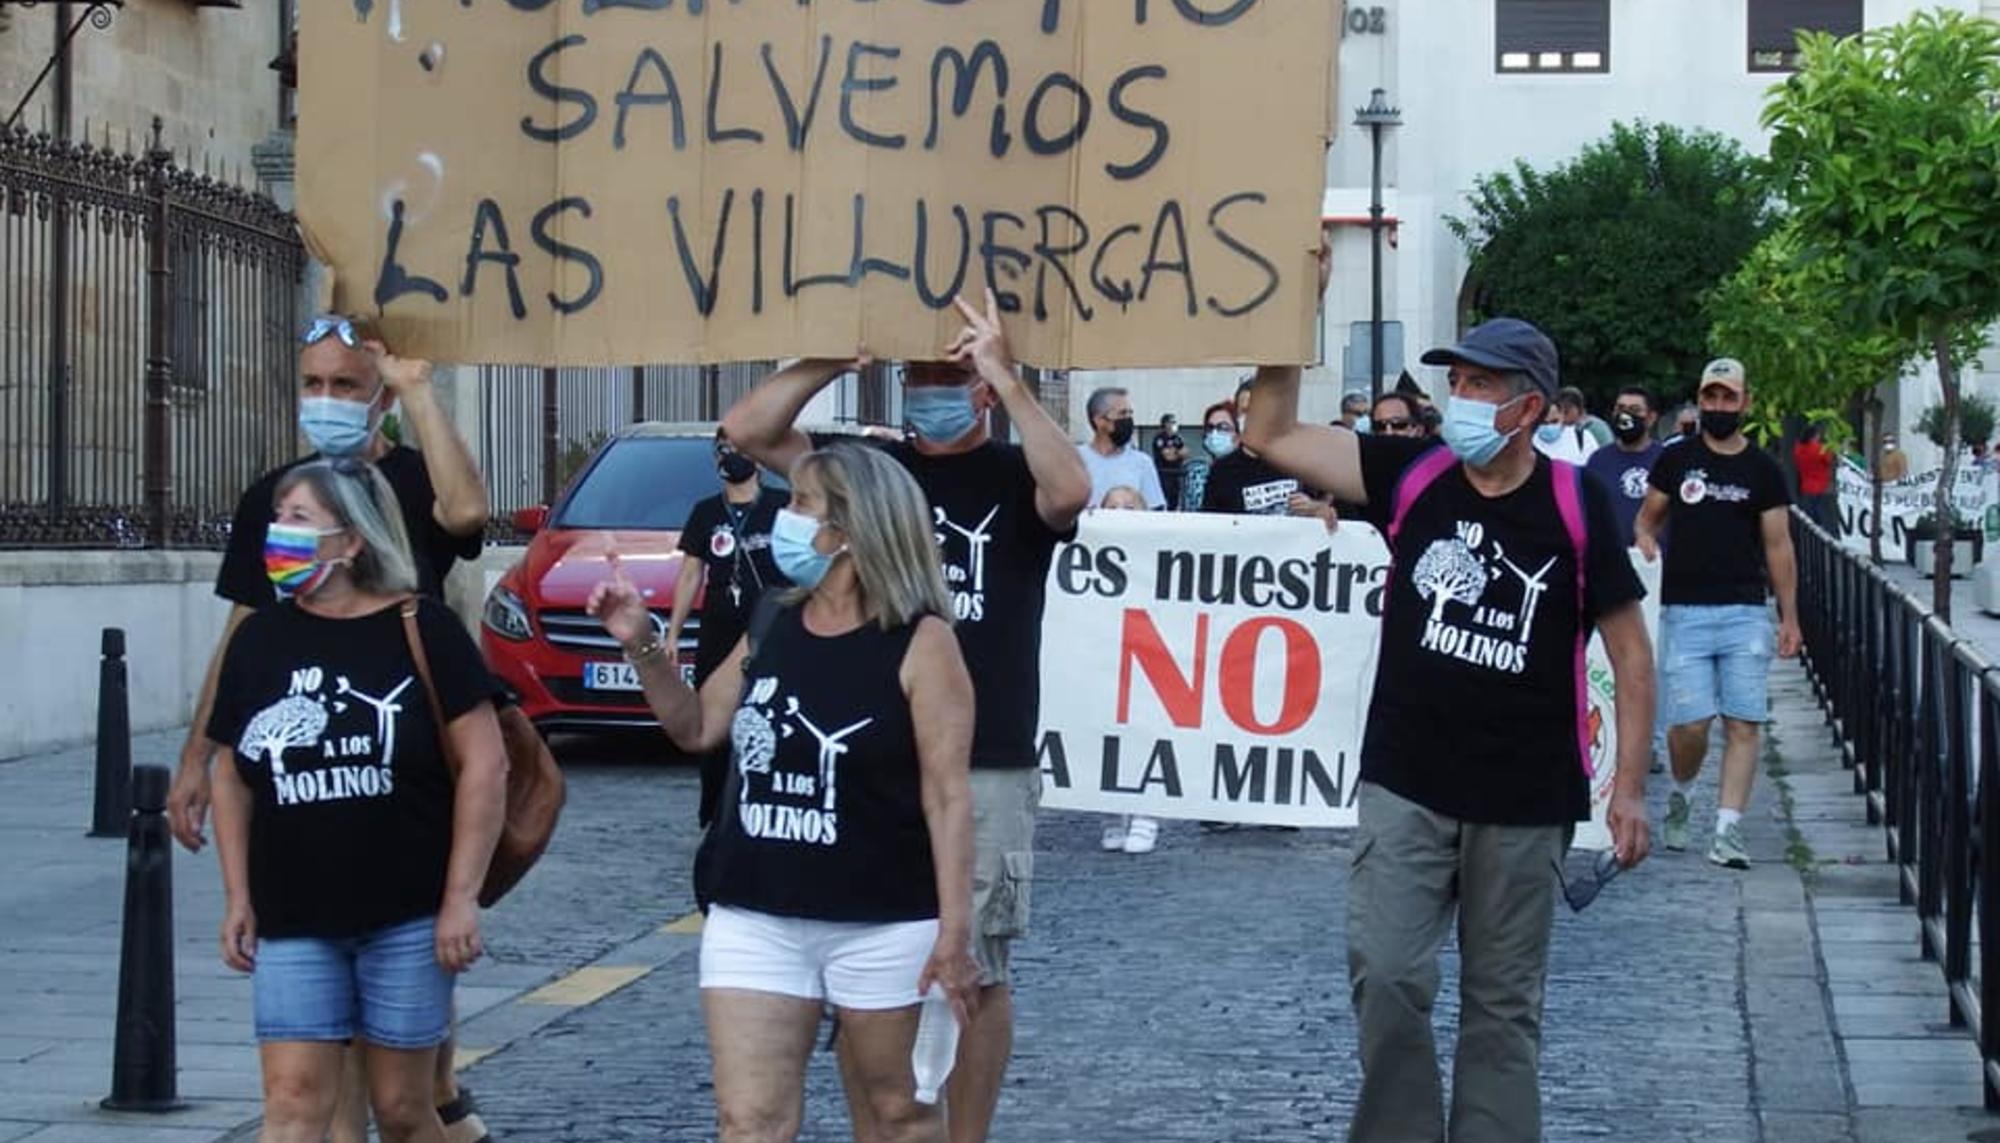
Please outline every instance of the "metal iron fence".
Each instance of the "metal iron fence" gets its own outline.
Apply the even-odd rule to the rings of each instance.
[[[1916,908],[1921,955],[1942,967],[1951,1025],[1968,1028],[1982,1054],[1985,1107],[2000,1111],[2000,945],[1982,938],[2000,917],[2000,674],[1974,645],[1876,569],[1796,511],[1792,528],[1800,562],[1799,598],[1807,669],[1852,771],[1856,792],[1866,798],[1868,822],[1885,826],[1888,857],[1897,865],[1901,900]]]
[[[240,490],[296,452],[293,336],[305,257],[293,218],[266,198],[173,163],[156,117],[150,146],[143,154],[21,131],[0,133],[0,548],[222,546]]]

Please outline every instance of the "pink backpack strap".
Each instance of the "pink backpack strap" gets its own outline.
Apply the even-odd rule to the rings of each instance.
[[[1393,509],[1388,529],[1387,540],[1393,554],[1401,531],[1408,514],[1421,495],[1457,462],[1455,455],[1447,447],[1434,447],[1424,453],[1400,475],[1395,486]]]
[[[1574,678],[1579,756],[1587,778],[1595,778],[1591,761],[1591,740],[1587,683],[1587,647],[1589,634],[1584,621],[1587,608],[1586,587],[1587,533],[1585,512],[1582,501],[1582,470],[1577,466],[1561,461],[1551,461],[1553,490],[1558,512],[1570,542],[1574,563],[1577,616],[1577,634],[1574,650]]]

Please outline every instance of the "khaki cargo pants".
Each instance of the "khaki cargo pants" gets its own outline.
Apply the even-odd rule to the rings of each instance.
[[[1567,849],[1571,828],[1476,825],[1436,814],[1377,785],[1363,784],[1359,797],[1359,821],[1352,857],[1347,935],[1352,1000],[1358,1023],[1363,1082],[1349,1138],[1352,1143],[1535,1143],[1542,1138],[1538,1074],[1544,989],[1556,886],[1555,864]],[[1440,983],[1438,954],[1455,916],[1458,924],[1462,1007],[1449,1119],[1444,1108],[1432,1023],[1433,1002]]]

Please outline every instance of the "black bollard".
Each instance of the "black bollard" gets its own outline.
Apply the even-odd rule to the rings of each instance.
[[[97,720],[94,804],[90,836],[104,838],[125,836],[131,811],[130,786],[132,780],[131,743],[124,629],[103,628]]]
[[[186,1106],[177,1096],[174,965],[170,836],[163,811],[171,777],[165,768],[143,765],[132,770],[131,797],[134,808],[130,818],[112,1093],[100,1106],[113,1111],[163,1112]]]

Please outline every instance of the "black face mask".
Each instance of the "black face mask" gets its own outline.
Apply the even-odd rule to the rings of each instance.
[[[1742,417],[1741,412],[1705,410],[1700,413],[1699,420],[1700,431],[1709,438],[1720,441],[1732,438],[1740,429]]]
[[[1110,435],[1110,441],[1117,447],[1123,447],[1129,443],[1135,433],[1135,420],[1130,417],[1113,420]]]
[[[1612,422],[1612,429],[1615,436],[1619,441],[1626,443],[1636,442],[1645,435],[1646,428],[1642,419],[1628,412],[1615,413]]]
[[[741,453],[731,452],[722,455],[719,460],[719,473],[725,482],[735,484],[753,479],[757,472],[756,462]]]

